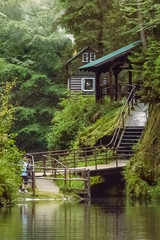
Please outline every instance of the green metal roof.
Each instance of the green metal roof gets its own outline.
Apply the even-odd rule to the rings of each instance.
[[[136,41],[126,46],[115,51],[100,58],[94,61],[80,67],[79,66],[79,70],[85,70],[94,71],[97,67],[102,66],[102,65],[110,62],[120,57],[130,53],[132,50],[134,48],[140,44],[141,42],[141,40],[137,40],[139,41]]]

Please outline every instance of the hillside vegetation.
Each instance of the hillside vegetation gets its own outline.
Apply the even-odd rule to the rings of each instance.
[[[117,120],[120,114],[121,108],[122,110],[123,101],[119,102],[110,102],[107,98],[101,103],[95,103],[95,97],[89,96],[90,97],[78,96],[73,96],[69,98],[64,100],[60,103],[62,110],[55,113],[55,117],[53,119],[53,126],[49,135],[48,136],[48,145],[50,150],[55,149],[63,149],[72,147],[76,148],[84,146],[92,146],[96,144],[99,139],[106,135],[112,134],[116,126]]]

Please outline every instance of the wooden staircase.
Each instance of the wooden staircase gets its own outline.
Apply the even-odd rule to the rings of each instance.
[[[117,152],[116,152],[118,156],[123,157],[126,159],[128,159],[132,156],[134,155],[133,150],[133,146],[137,144],[142,134],[144,127],[142,126],[126,126],[122,134],[122,136],[120,140],[118,145]]]

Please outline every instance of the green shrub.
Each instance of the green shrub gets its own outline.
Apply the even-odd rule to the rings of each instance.
[[[110,103],[108,99],[105,99],[103,103],[95,103],[95,97],[91,96],[88,97],[84,96],[80,96],[76,95],[64,100],[60,103],[62,110],[57,112],[56,113],[53,119],[53,123],[54,125],[51,130],[50,134],[48,136],[48,146],[50,150],[55,149],[64,149],[72,147],[76,148],[84,146],[91,146],[95,145],[97,141],[105,135],[113,133],[113,131],[122,107],[122,103],[118,102]]]
[[[3,149],[0,153],[0,170],[1,168],[0,175],[0,205],[6,204],[10,204],[14,202],[18,195],[18,187],[19,189],[21,183],[21,179],[20,174],[21,176],[21,171],[19,163],[22,158],[22,153],[16,148],[14,144],[14,141],[11,137],[9,140],[9,137]]]
[[[4,91],[2,95],[1,93],[0,115],[0,205],[7,203],[7,204],[11,204],[16,198],[21,181],[20,173],[21,174],[19,163],[22,158],[22,153],[16,148],[15,143],[13,137],[13,135],[8,135],[12,122],[13,118],[12,115],[13,111],[12,107],[9,103],[10,93],[11,90],[13,85],[7,82],[4,88]]]

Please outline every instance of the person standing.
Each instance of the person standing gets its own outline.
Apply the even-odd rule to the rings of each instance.
[[[28,168],[27,159],[28,158],[24,157],[23,162],[23,164],[21,176],[23,179],[23,181],[21,189],[22,192],[27,192],[28,180],[29,179],[28,175],[27,166]]]

